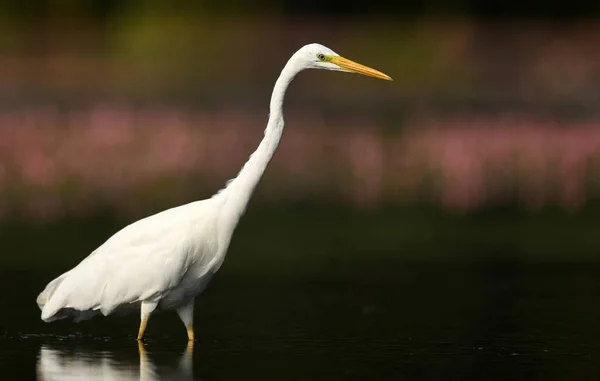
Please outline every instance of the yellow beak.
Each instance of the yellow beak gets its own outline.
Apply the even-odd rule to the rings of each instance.
[[[393,81],[393,79],[387,75],[381,72],[363,65],[339,56],[331,57],[331,63],[335,64],[346,71],[360,74],[390,81]]]

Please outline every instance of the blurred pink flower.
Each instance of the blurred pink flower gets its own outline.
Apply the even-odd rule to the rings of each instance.
[[[289,128],[258,195],[290,200],[308,193],[313,197],[335,197],[358,207],[372,207],[390,202],[410,202],[427,197],[436,197],[440,205],[449,210],[463,212],[517,198],[528,209],[535,210],[550,203],[557,203],[569,210],[581,209],[592,193],[600,190],[588,187],[589,179],[600,176],[600,120],[565,122],[523,115],[487,117],[446,117],[413,119],[401,130],[384,130],[372,119],[341,121],[341,126],[328,126],[319,118],[290,113],[294,128]],[[138,109],[117,105],[101,105],[95,108],[59,112],[48,107],[0,113],[0,192],[21,189],[18,207],[34,218],[49,218],[63,211],[82,213],[93,209],[95,203],[111,203],[122,212],[133,213],[154,197],[161,197],[172,204],[209,195],[223,186],[225,181],[235,176],[261,139],[265,120],[265,115],[209,114],[172,109]]]

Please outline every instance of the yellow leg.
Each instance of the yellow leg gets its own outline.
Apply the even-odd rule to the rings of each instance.
[[[148,319],[143,319],[141,321],[139,330],[137,340],[141,341],[143,340],[147,325]]]
[[[185,326],[187,331],[188,338],[188,342],[193,344],[194,340],[193,319],[194,303],[193,299],[187,303],[176,310],[178,314]]]
[[[194,333],[193,326],[191,324],[186,327],[187,329],[188,341],[192,343],[194,342]]]
[[[144,337],[148,321],[151,314],[157,306],[156,302],[149,301],[145,301],[141,303],[140,312],[141,312],[140,321],[141,321],[137,339],[141,341]]]
[[[146,359],[147,357],[147,356],[146,352],[145,347],[142,341],[138,341],[138,349],[140,357]]]

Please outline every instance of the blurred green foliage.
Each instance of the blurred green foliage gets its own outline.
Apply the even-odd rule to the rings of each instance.
[[[599,205],[587,208],[584,213],[572,214],[552,207],[535,214],[526,213],[514,207],[504,207],[461,216],[445,213],[438,208],[425,205],[406,207],[384,207],[366,213],[331,204],[299,204],[294,206],[276,206],[252,205],[235,233],[225,264],[226,273],[233,278],[273,277],[277,278],[302,277],[322,277],[330,279],[356,274],[361,268],[372,272],[409,263],[558,263],[562,264],[597,262],[600,239],[596,226]],[[104,213],[85,217],[77,216],[46,222],[36,222],[14,218],[0,223],[0,240],[5,248],[11,248],[11,254],[0,257],[0,263],[8,268],[25,269],[32,264],[59,273],[75,265],[115,232],[130,222],[111,214]]]

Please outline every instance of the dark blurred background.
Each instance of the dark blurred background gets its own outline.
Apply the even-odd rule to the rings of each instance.
[[[424,0],[420,1],[212,0],[67,0],[21,1],[0,1],[0,291],[0,369],[0,378],[35,379],[34,358],[42,378],[56,371],[52,364],[44,375],[43,351],[64,341],[77,346],[105,342],[110,350],[127,349],[133,370],[139,367],[134,339],[139,316],[44,324],[34,299],[48,282],[75,265],[114,233],[131,222],[167,208],[211,196],[236,174],[263,137],[272,86],[288,58],[305,43],[320,42],[346,57],[385,72],[396,80],[391,83],[354,75],[317,71],[302,73],[292,85],[285,101],[286,129],[282,143],[238,227],[224,265],[197,304],[197,372],[207,379],[245,378],[258,368],[263,379],[376,379],[477,379],[528,380],[599,379],[600,260],[600,0]],[[182,344],[185,332],[174,314],[162,314],[151,321],[149,350],[180,351],[167,340]],[[64,361],[64,373],[71,374],[73,361]]]
[[[597,261],[600,182],[600,3],[596,1],[495,1],[472,0],[403,2],[293,1],[88,1],[0,1],[0,209],[2,249],[0,264],[24,266],[51,264],[61,269],[69,268],[126,223],[169,207],[210,196],[238,171],[263,136],[272,85],[289,56],[305,43],[321,42],[344,56],[386,72],[396,80],[392,84],[340,73],[312,72],[299,75],[285,101],[287,127],[283,142],[256,193],[234,239],[226,268],[241,276],[259,269],[288,272],[338,271],[351,262],[363,265],[424,260]]]

